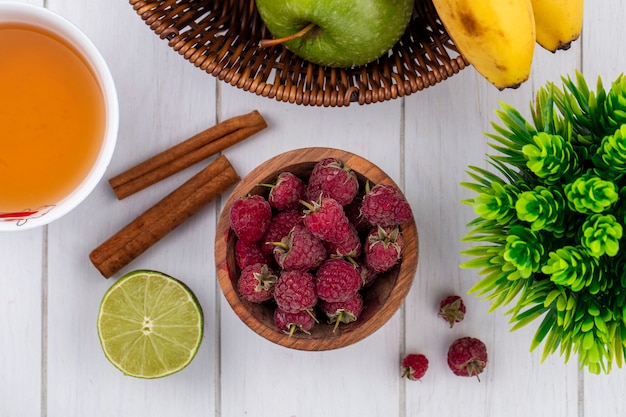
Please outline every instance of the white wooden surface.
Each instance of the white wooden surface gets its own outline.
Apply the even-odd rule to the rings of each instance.
[[[485,137],[500,99],[525,111],[537,86],[580,68],[594,86],[598,74],[608,83],[626,68],[626,50],[621,43],[626,35],[626,2],[622,0],[587,1],[583,36],[569,51],[553,55],[537,48],[532,78],[519,89],[500,92],[469,68],[443,83],[403,99],[369,106],[337,109],[301,107],[280,103],[235,89],[196,69],[153,34],[125,0],[28,0],[63,15],[87,33],[108,60],[119,91],[121,115],[119,142],[106,178],[223,119],[259,108],[271,127],[251,139],[224,152],[241,176],[276,153],[308,145],[340,147],[372,160],[401,184],[413,207],[419,231],[420,255],[415,283],[400,311],[381,329],[363,342],[337,351],[310,353],[285,349],[260,338],[239,321],[221,295],[214,271],[213,242],[220,201],[211,204],[110,280],[103,279],[88,260],[88,252],[195,172],[193,168],[121,202],[117,201],[105,180],[78,209],[46,228],[18,233],[0,233],[0,416],[52,417],[117,416],[303,417],[314,416],[410,417],[449,415],[528,417],[619,416],[626,410],[626,370],[615,369],[612,374],[596,376],[579,370],[575,361],[566,364],[556,355],[540,365],[538,352],[528,352],[533,326],[511,333],[504,312],[487,313],[487,303],[465,295],[468,311],[466,320],[451,331],[436,316],[438,298],[451,292],[464,294],[476,280],[476,270],[459,270],[461,238],[473,213],[458,202],[470,193],[459,186],[468,165],[484,165]],[[150,381],[125,377],[107,362],[100,349],[95,324],[100,297],[121,273],[140,268],[160,269],[185,281],[199,297],[206,316],[205,337],[197,357],[187,369],[168,378]],[[490,362],[480,381],[452,376],[445,362],[446,347],[455,338],[467,335],[483,338],[489,348]],[[420,383],[399,378],[399,358],[408,351],[427,354],[431,369]]]

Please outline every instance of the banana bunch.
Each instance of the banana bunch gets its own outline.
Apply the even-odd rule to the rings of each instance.
[[[562,49],[568,49],[572,41],[578,38],[582,30],[583,4],[584,0],[432,0],[434,5],[444,26],[461,53],[478,72],[499,89],[515,88],[529,78],[535,43],[552,52]]]

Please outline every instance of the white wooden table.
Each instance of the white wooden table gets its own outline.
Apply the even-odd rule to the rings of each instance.
[[[274,154],[300,147],[323,146],[343,148],[373,161],[401,184],[413,207],[419,232],[420,258],[414,285],[400,311],[374,335],[355,345],[335,351],[308,353],[280,347],[257,336],[236,317],[220,292],[213,261],[214,232],[223,199],[209,205],[110,280],[104,279],[88,260],[91,250],[194,173],[196,167],[118,202],[105,180],[79,208],[48,227],[16,233],[0,233],[0,416],[79,416],[220,416],[225,417],[394,416],[593,417],[622,415],[626,409],[626,370],[616,369],[609,375],[592,375],[555,355],[540,365],[540,352],[528,352],[534,326],[511,333],[504,311],[488,312],[488,303],[466,295],[467,319],[451,331],[436,315],[438,298],[449,293],[465,294],[477,278],[476,271],[458,269],[466,223],[475,216],[470,208],[458,202],[472,194],[459,185],[469,164],[485,166],[486,136],[500,99],[525,111],[538,85],[582,69],[593,87],[598,74],[608,83],[626,68],[625,28],[626,0],[587,1],[583,37],[568,51],[554,55],[537,48],[532,78],[519,89],[499,92],[469,67],[443,83],[406,98],[379,104],[334,109],[291,106],[241,91],[196,69],[151,32],[125,0],[28,0],[61,14],[86,32],[107,59],[118,88],[121,112],[120,139],[106,178],[223,119],[258,108],[271,126],[251,139],[224,152],[241,176]],[[198,296],[206,316],[205,337],[196,359],[184,371],[163,379],[147,381],[124,376],[106,360],[99,345],[95,323],[101,297],[120,274],[139,268],[157,269],[184,280]],[[485,340],[491,359],[481,381],[453,376],[445,362],[447,346],[454,338],[467,335]],[[399,361],[404,352],[422,352],[430,358],[430,369],[421,383],[400,379]]]

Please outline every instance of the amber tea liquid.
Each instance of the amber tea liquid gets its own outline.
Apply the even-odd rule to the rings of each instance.
[[[105,111],[104,98],[96,78],[89,66],[74,48],[61,38],[40,28],[23,24],[6,24],[0,24],[0,213],[12,212],[38,208],[58,202],[79,185],[95,161],[101,148],[105,127]]]

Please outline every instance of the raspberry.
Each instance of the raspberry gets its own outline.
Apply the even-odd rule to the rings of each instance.
[[[485,345],[481,340],[470,337],[464,337],[454,341],[449,348],[447,356],[447,361],[450,368],[455,375],[468,377],[475,376],[479,379],[478,375],[483,372],[488,360],[487,350]]]
[[[295,225],[287,236],[282,239],[281,242],[275,244],[274,253],[275,260],[282,269],[287,270],[309,270],[317,268],[327,257],[327,252],[322,242],[314,236],[302,225]]]
[[[297,224],[302,224],[302,215],[300,211],[296,210],[286,210],[276,214],[273,218],[263,238],[261,248],[265,253],[272,254],[275,247],[274,242],[279,242],[286,236],[287,236],[292,229]]]
[[[354,225],[360,235],[365,235],[368,233],[372,226],[367,220],[361,213],[361,207],[362,203],[363,195],[357,195],[352,202],[344,207],[344,211],[350,223]]]
[[[340,323],[346,324],[358,320],[363,308],[363,301],[362,296],[358,293],[356,293],[348,300],[341,302],[334,302],[320,301],[320,310],[326,315],[330,324],[335,323],[333,331],[334,333]]]
[[[271,269],[265,264],[258,263],[249,266],[243,269],[237,282],[237,288],[242,297],[247,300],[254,303],[260,303],[272,299],[274,287],[277,280],[277,277]]]
[[[319,200],[310,204],[306,204],[308,210],[305,210],[303,219],[305,227],[315,236],[322,240],[334,243],[340,243],[346,240],[350,234],[350,223],[343,210],[343,208],[337,201],[332,198],[322,196]]]
[[[362,262],[359,267],[361,278],[361,287],[366,288],[372,285],[378,276],[377,272],[370,269]]]
[[[257,263],[275,264],[273,256],[264,252],[259,242],[253,242],[249,243],[238,239],[235,244],[235,259],[238,266],[241,270],[250,265]]]
[[[279,308],[274,309],[274,322],[277,327],[285,332],[291,337],[296,331],[300,331],[310,335],[309,331],[315,324],[315,318],[307,311],[302,311],[295,313],[286,312]]]
[[[289,313],[295,313],[307,310],[311,310],[317,303],[318,299],[314,281],[314,276],[308,272],[292,270],[293,271],[282,271],[274,289],[274,299],[278,307],[282,310]]]
[[[320,195],[332,198],[336,200],[343,206],[349,204],[358,193],[359,185],[356,174],[340,160],[336,158],[326,158],[316,163],[309,178],[306,193],[307,201],[315,201],[319,199]]]
[[[361,284],[361,277],[359,272],[355,265],[345,260],[336,258],[332,258],[324,261],[317,271],[316,278],[316,285],[318,297],[329,302],[340,302],[348,300],[356,294],[360,288]]]
[[[397,187],[387,184],[377,184],[368,192],[364,195],[361,207],[361,214],[373,225],[379,225],[385,227],[397,225],[401,225],[411,219],[412,215],[411,207],[402,193]]]
[[[278,174],[276,182],[273,184],[262,184],[271,187],[268,197],[268,201],[270,205],[280,211],[291,209],[296,209],[300,207],[300,201],[305,198],[305,185],[301,179],[291,172],[286,171]]]
[[[366,267],[378,273],[384,272],[392,268],[398,261],[401,257],[403,252],[404,243],[402,234],[398,226],[391,228],[384,228],[379,226],[372,229],[366,239],[364,247],[364,259]]]
[[[438,316],[442,318],[448,322],[451,329],[455,323],[461,322],[464,318],[466,308],[461,297],[456,295],[452,295],[446,297],[440,301]]]
[[[427,358],[422,354],[407,354],[401,363],[402,369],[402,377],[405,377],[412,381],[419,380],[424,376],[428,368],[429,363]]]
[[[238,198],[234,201],[229,214],[231,227],[240,240],[247,242],[254,242],[258,241],[262,238],[270,224],[272,217],[272,212],[271,207],[265,198],[259,195],[253,195]]]
[[[350,232],[348,237],[344,241],[340,243],[324,242],[324,244],[330,257],[345,258],[356,258],[360,256],[362,249],[361,241],[358,233],[355,227],[350,223]]]

